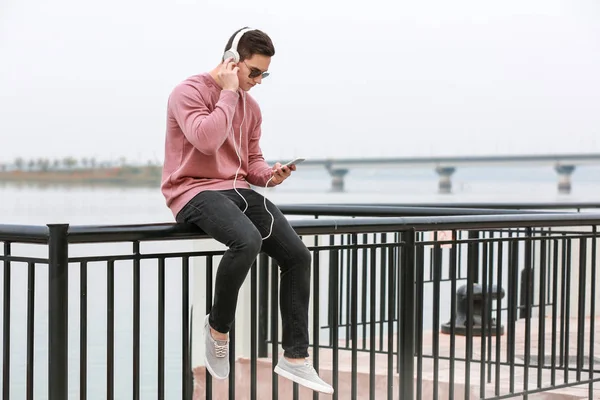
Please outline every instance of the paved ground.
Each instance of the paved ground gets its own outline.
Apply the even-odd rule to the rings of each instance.
[[[434,387],[440,399],[450,399],[450,370],[454,370],[454,399],[481,399],[481,338],[473,338],[473,356],[468,369],[466,363],[458,358],[465,358],[466,342],[464,336],[457,336],[455,346],[455,360],[452,366],[449,360],[439,360],[436,379],[433,359],[422,357],[422,373],[421,398],[425,400],[434,399]],[[552,322],[549,318],[545,323],[545,339],[542,344],[537,340],[538,321],[534,319],[531,326],[530,363],[526,388],[530,390],[544,389],[544,393],[532,393],[527,398],[534,400],[575,400],[588,399],[589,384],[572,387],[558,387],[565,384],[565,369],[557,355],[554,372],[551,367],[552,343]],[[510,399],[522,399],[523,395],[511,395],[524,391],[526,370],[524,364],[526,338],[525,321],[519,321],[516,326],[514,349],[516,365],[511,372],[510,366],[500,365],[498,389],[496,383],[496,345],[500,345],[500,362],[507,362],[507,336],[506,331],[498,343],[493,337],[491,343],[492,353],[488,356],[486,339],[483,395],[485,399],[503,398]],[[351,399],[352,352],[340,349],[338,375],[338,399]],[[359,352],[357,356],[357,399],[368,399],[370,390],[369,375],[370,353]],[[576,319],[569,326],[569,370],[566,383],[589,379],[589,372],[580,371],[581,378],[577,380],[577,332]],[[386,354],[376,354],[375,367],[375,399],[386,399],[388,383]],[[258,364],[258,399],[271,399],[272,368],[270,359],[261,359]],[[249,399],[250,365],[248,359],[240,359],[236,365],[236,399]],[[320,352],[320,369],[322,377],[332,383],[332,351],[323,348]],[[204,399],[204,368],[196,368],[194,400]],[[594,354],[596,359],[593,368],[600,370],[600,317],[595,322]],[[289,381],[279,377],[278,384],[279,399],[291,399],[292,387]],[[439,333],[439,356],[450,358],[450,336]],[[589,366],[590,321],[587,319],[584,337],[584,369]],[[227,399],[227,381],[215,381],[213,399]],[[425,332],[423,339],[423,355],[433,354],[433,332]],[[399,399],[398,375],[396,371],[396,357],[394,357],[392,379],[394,399]],[[537,368],[537,355],[542,345],[545,356],[544,368]],[[312,392],[301,387],[299,391],[300,399],[312,399]],[[600,399],[600,381],[594,384],[592,399]],[[561,341],[560,334],[556,333],[556,353],[558,354]],[[465,396],[465,383],[467,376],[470,382]],[[415,375],[418,370],[418,359],[415,357]],[[600,379],[600,371],[593,378]],[[340,342],[340,348],[345,346],[345,342]],[[397,341],[394,337],[394,350]],[[322,394],[321,398],[330,398]],[[363,347],[359,341],[358,348]],[[513,387],[511,391],[511,376]]]

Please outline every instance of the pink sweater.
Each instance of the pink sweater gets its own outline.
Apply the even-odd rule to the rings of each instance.
[[[234,145],[240,149],[240,127],[243,119],[241,146],[240,152],[242,163],[235,188],[248,188],[252,185],[264,186],[272,175],[272,169],[264,160],[259,143],[261,135],[261,113],[257,102],[246,92],[245,97],[245,119],[244,115],[244,103],[241,91],[235,92],[221,89],[210,74],[204,73],[190,77],[175,87],[168,100],[165,152],[161,189],[167,204],[174,216],[196,195],[203,190],[220,190],[233,189],[234,178],[240,163]]]

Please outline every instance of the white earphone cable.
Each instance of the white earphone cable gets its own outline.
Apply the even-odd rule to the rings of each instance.
[[[233,129],[233,125],[232,123],[233,138],[234,146],[239,162],[238,168],[237,168],[234,180],[233,187],[237,194],[242,198],[246,205],[243,211],[245,213],[249,206],[246,200],[241,193],[237,190],[236,185],[239,172],[242,166],[241,150],[242,144],[242,131],[245,118],[245,106],[246,108],[245,99],[245,95],[242,90],[243,108],[243,114],[242,121],[240,125],[239,136],[239,150],[236,144],[235,137],[235,133]]]
[[[235,136],[235,132],[232,125],[232,132],[233,142],[236,153],[238,157],[239,163],[235,176],[234,180],[233,187],[236,192],[243,200],[246,206],[243,211],[245,213],[249,207],[248,203],[241,193],[236,189],[237,178],[242,165],[241,149],[242,147],[242,132],[243,124],[245,120],[246,108],[245,94],[242,90],[243,110],[243,114],[242,121],[240,125],[239,138],[239,150],[236,144]],[[272,233],[274,222],[274,216],[268,209],[266,201],[267,201],[266,196],[262,196],[264,197],[264,207],[267,212],[271,217],[271,223],[269,232],[266,236],[261,239],[264,240],[270,237]],[[265,189],[267,189],[269,184],[273,178],[273,175],[265,185]]]

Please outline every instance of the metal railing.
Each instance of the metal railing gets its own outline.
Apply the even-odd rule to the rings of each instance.
[[[287,215],[310,215],[316,217],[291,221],[312,252],[311,356],[314,365],[335,386],[334,398],[463,398],[500,399],[585,385],[590,399],[595,396],[594,385],[600,378],[595,349],[597,228],[600,214],[496,209],[481,207],[323,206],[281,206]],[[36,399],[191,398],[193,389],[208,399],[221,387],[192,363],[193,313],[209,312],[210,302],[205,302],[203,311],[189,309],[202,304],[192,297],[193,269],[203,274],[205,298],[211,299],[215,271],[224,249],[196,246],[211,240],[192,226],[173,224],[121,226],[86,226],[50,225],[46,227],[0,225],[3,270],[2,398]],[[240,356],[249,360],[248,369],[232,368],[226,389],[231,399],[244,392],[254,400],[268,390],[273,398],[300,398],[304,389],[293,384],[288,394],[284,381],[271,371],[269,381],[260,372],[276,363],[279,352],[278,272],[276,263],[262,253],[249,273],[249,328],[231,332],[230,361],[235,364]],[[237,342],[244,343],[243,350],[236,355]],[[239,373],[249,385],[239,386]],[[384,380],[385,393],[379,393],[380,381]],[[95,330],[102,319],[104,332]],[[474,323],[461,326],[461,318]],[[179,310],[176,319],[168,310]]]

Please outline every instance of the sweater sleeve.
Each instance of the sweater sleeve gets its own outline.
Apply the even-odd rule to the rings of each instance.
[[[249,139],[248,150],[248,168],[247,181],[251,184],[264,187],[273,174],[272,167],[268,165],[264,159],[259,143],[261,136],[261,118],[260,115]],[[271,181],[268,186],[271,187],[276,186],[276,184]]]
[[[190,85],[182,84],[174,89],[169,99],[169,106],[172,114],[188,141],[201,152],[207,155],[212,155],[221,147],[227,138],[233,119],[239,95],[235,92],[228,90],[222,90],[212,113],[197,90]]]

